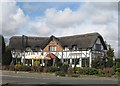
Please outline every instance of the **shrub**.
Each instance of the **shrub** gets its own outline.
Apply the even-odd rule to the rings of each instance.
[[[76,73],[78,74],[82,74],[82,69],[80,67],[76,67],[75,70]]]
[[[33,65],[35,66],[39,66],[40,65],[40,61],[35,61]]]
[[[45,73],[48,72],[48,67],[45,66],[43,69],[43,73],[44,71]]]
[[[120,62],[116,62],[116,68],[120,68]]]
[[[54,72],[59,71],[59,68],[54,66],[50,66],[49,68],[48,66],[48,72]]]
[[[58,62],[57,65],[57,67],[61,67],[62,66],[62,62]]]
[[[44,69],[40,66],[32,66],[31,69],[32,71],[37,72],[42,72],[43,70]]]
[[[79,77],[79,74],[72,74],[72,77]]]
[[[63,64],[61,67],[61,71],[63,71],[63,72],[67,73],[67,72],[69,65],[67,64]]]
[[[21,70],[24,71],[31,71],[31,67],[27,66],[26,67],[25,65],[21,67]]]
[[[118,71],[120,74],[120,68],[117,68],[115,69],[117,73]]]
[[[115,74],[115,70],[112,68],[104,68],[103,70],[103,74],[110,75],[111,75]]]
[[[93,75],[98,74],[99,71],[97,69],[93,68],[83,68],[85,69],[81,69],[83,70],[82,73],[88,75]]]
[[[15,65],[11,64],[9,67],[9,70],[14,71],[15,69]]]
[[[22,69],[22,65],[18,64],[15,65],[15,70],[18,71],[20,71]]]
[[[65,77],[65,73],[62,71],[58,71],[54,74],[56,74],[56,76],[61,76]]]
[[[71,64],[68,68],[67,72],[69,77],[70,75],[71,77],[72,72],[73,74],[73,69]]]
[[[2,65],[2,70],[9,70],[9,65],[4,65],[3,67]]]

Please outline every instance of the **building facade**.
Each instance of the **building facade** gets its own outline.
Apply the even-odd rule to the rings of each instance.
[[[9,46],[11,49],[12,54],[13,58],[13,63],[19,62],[23,62],[24,64],[32,66],[36,60],[40,61],[41,66],[45,66],[46,64],[46,60],[43,58],[47,57],[51,59],[47,60],[48,61],[52,60],[52,64],[55,60],[55,58],[56,58],[60,59],[57,61],[61,61],[63,63],[72,64],[72,66],[76,65],[78,67],[91,67],[92,60],[97,57],[99,57],[103,58],[105,55],[105,50],[107,50],[107,48],[103,38],[99,33],[87,33],[89,34],[77,35],[61,37],[56,37],[52,35],[53,36],[47,37],[38,37],[22,36],[14,36],[10,38],[10,41]],[[52,65],[54,65],[53,63]]]

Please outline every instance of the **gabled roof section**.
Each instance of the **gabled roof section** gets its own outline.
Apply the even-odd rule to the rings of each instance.
[[[48,45],[46,44],[50,44],[48,43],[53,40],[56,41],[62,48],[61,44],[59,40],[60,39],[54,36],[55,35],[51,35],[50,37],[46,42],[45,44],[44,42],[43,48],[44,48]]]

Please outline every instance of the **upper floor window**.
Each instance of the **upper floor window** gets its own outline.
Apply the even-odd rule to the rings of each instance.
[[[77,45],[73,45],[72,48],[72,50],[75,50],[73,51],[77,50]]]
[[[31,51],[31,47],[26,47],[26,51]]]
[[[96,48],[95,46],[96,50],[101,50],[101,44],[96,44]]]
[[[56,46],[49,46],[49,51],[56,51]]]
[[[64,46],[64,51],[69,51],[69,50],[68,46]]]

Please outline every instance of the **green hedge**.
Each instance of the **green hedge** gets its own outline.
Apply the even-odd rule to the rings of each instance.
[[[48,72],[55,72],[61,70],[57,67],[52,66],[48,67]]]
[[[118,71],[120,74],[120,68],[117,68],[115,69],[117,73]]]
[[[58,71],[54,74],[56,74],[56,76],[61,76],[65,77],[66,74],[62,71]]]
[[[99,70],[94,68],[82,68],[76,67],[75,70],[77,74],[90,75],[94,75],[99,73]]]
[[[31,71],[31,67],[27,66],[22,66],[21,69],[21,71]]]
[[[72,77],[79,77],[79,74],[72,74]]]
[[[82,70],[86,70],[83,72],[87,75],[94,75],[99,73],[99,71],[97,69],[93,68],[87,68]]]
[[[16,64],[15,66],[15,70],[18,71],[31,71],[31,67],[19,64]]]
[[[67,73],[67,72],[69,65],[67,64],[63,64],[61,67],[61,71],[63,71],[63,72]]]

